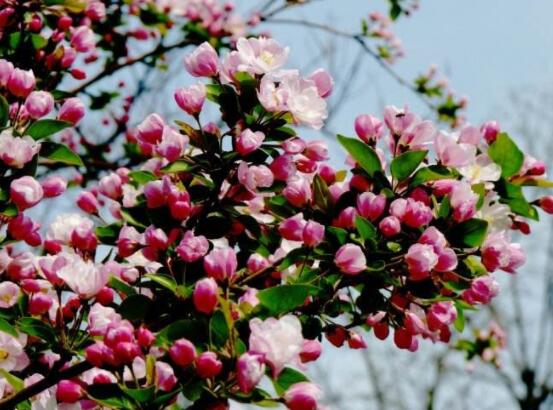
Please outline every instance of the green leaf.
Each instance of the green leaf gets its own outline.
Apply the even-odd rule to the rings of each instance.
[[[184,160],[178,160],[174,162],[173,162],[162,168],[161,167],[161,172],[166,173],[173,173],[190,172],[197,167]]]
[[[455,234],[458,240],[458,242],[465,246],[470,247],[477,247],[481,245],[484,241],[486,237],[488,226],[488,222],[484,220],[475,218],[466,221],[458,225],[455,230]]]
[[[420,164],[425,158],[428,152],[427,150],[423,150],[419,151],[410,151],[403,154],[393,159],[390,166],[392,175],[397,181],[402,181],[408,178],[417,168]]]
[[[337,241],[340,245],[343,245],[346,241],[348,235],[348,231],[342,228],[336,227],[332,227],[332,226],[327,228],[327,232],[329,232]]]
[[[151,273],[153,274],[146,274],[145,277],[159,284],[174,293],[176,293],[178,285],[173,277],[168,275],[159,274],[155,274]]]
[[[0,376],[1,376],[7,380],[8,382],[16,392],[22,391],[25,386],[24,385],[24,381],[18,377],[13,375],[4,369],[0,368]]]
[[[221,347],[225,345],[230,336],[229,327],[225,315],[221,310],[216,310],[210,320],[209,331],[210,329],[210,338],[211,342],[216,346]]]
[[[124,294],[128,296],[136,294],[136,293],[135,289],[120,279],[114,276],[111,276],[108,281],[108,285],[115,290]]]
[[[319,174],[315,174],[313,182],[313,202],[316,207],[325,213],[328,210],[329,204],[328,198],[330,197],[329,189],[325,181],[321,178]]]
[[[39,319],[30,317],[25,317],[18,320],[17,325],[20,331],[28,335],[37,337],[53,345],[57,343],[56,339],[56,334],[52,327],[45,322]]]
[[[410,186],[413,188],[425,183],[438,180],[455,178],[455,176],[449,169],[439,166],[435,165],[433,166],[425,167],[418,170],[413,177],[411,181]]]
[[[258,293],[257,296],[262,306],[266,307],[271,313],[277,315],[283,313],[289,312],[299,306],[303,305],[308,296],[317,294],[318,288],[309,285],[298,284],[294,285],[282,285],[269,288],[263,290]]]
[[[31,41],[35,50],[39,50],[43,48],[48,44],[48,40],[42,36],[38,34],[31,34]]]
[[[146,228],[146,226],[142,223],[136,219],[132,212],[132,208],[121,208],[120,212],[123,220],[128,223],[134,226],[142,228]]]
[[[9,105],[7,101],[3,95],[0,95],[0,127],[5,127],[8,121],[9,117]]]
[[[491,145],[488,150],[488,154],[494,162],[501,166],[502,170],[502,176],[508,178],[518,173],[522,166],[524,161],[524,154],[506,133],[500,133],[495,141]]]
[[[7,333],[15,337],[18,337],[18,333],[14,326],[10,324],[6,319],[0,318],[0,331]]]
[[[138,408],[123,392],[120,386],[116,384],[92,384],[87,387],[87,394],[97,403],[113,409],[127,409],[129,410]]]
[[[286,367],[282,371],[279,375],[277,379],[272,382],[278,395],[282,395],[293,385],[301,382],[310,381],[305,375],[298,371],[294,369]]]
[[[62,130],[73,126],[73,124],[69,122],[59,120],[49,119],[42,119],[44,120],[39,120],[30,125],[25,132],[25,135],[30,135],[33,139],[38,140],[48,137]]]
[[[84,166],[84,165],[79,155],[77,154],[65,145],[48,141],[42,143],[40,152],[40,156],[48,159],[57,163],[62,163],[67,165],[76,166]]]
[[[116,241],[118,237],[121,226],[119,223],[114,223],[109,225],[103,226],[98,226],[95,230],[95,234],[101,243],[109,245],[115,245]]]
[[[127,395],[136,401],[140,403],[146,403],[150,402],[154,399],[155,395],[155,386],[151,386],[143,389],[134,389],[128,388],[124,386],[121,386],[121,390]]]
[[[166,327],[158,333],[157,338],[158,344],[169,344],[180,338],[186,338],[193,342],[205,342],[205,338],[207,335],[207,330],[204,324],[198,321],[189,319],[182,319],[174,322]]]
[[[365,242],[371,240],[373,241],[377,239],[377,230],[373,224],[368,220],[362,217],[357,216],[355,220],[355,224],[359,233]]]
[[[373,149],[363,142],[356,139],[338,135],[337,138],[340,143],[359,165],[363,169],[367,172],[369,176],[373,176],[377,172],[382,171],[382,164],[377,154]]]
[[[133,171],[128,174],[128,175],[132,180],[140,185],[144,185],[149,182],[154,181],[158,179],[152,172],[148,171]]]
[[[17,49],[20,43],[21,39],[21,32],[19,31],[15,31],[17,32],[14,32],[9,35],[9,42],[10,48],[15,49],[13,50]]]
[[[464,329],[465,325],[465,318],[464,311],[461,305],[455,303],[457,314],[456,320],[454,322],[454,327],[457,331],[461,333]]]
[[[140,294],[135,294],[129,296],[122,301],[118,308],[118,312],[126,319],[131,320],[141,320],[146,316],[152,305],[152,300],[144,295]]]

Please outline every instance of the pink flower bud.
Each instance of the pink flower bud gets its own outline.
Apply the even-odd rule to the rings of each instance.
[[[367,143],[376,142],[382,135],[383,127],[383,123],[377,118],[373,116],[369,115],[359,115],[355,120],[355,130],[360,139]]]
[[[282,193],[287,200],[293,205],[297,207],[302,207],[306,205],[311,201],[312,197],[312,192],[310,183],[306,178],[297,176],[292,178],[288,180],[286,187],[283,189]]]
[[[134,342],[119,342],[114,346],[113,350],[114,356],[116,361],[123,364],[127,364],[132,363],[135,358],[141,356],[141,350],[138,344]]]
[[[229,247],[224,248],[217,248],[212,250],[204,259],[204,268],[208,276],[220,281],[227,279],[231,279],[235,276],[237,267],[237,259],[235,251]]]
[[[196,282],[195,288],[193,294],[193,300],[195,308],[200,312],[207,314],[211,314],[215,309],[218,303],[218,286],[216,282],[213,278],[204,278]]]
[[[65,179],[59,176],[49,176],[40,183],[42,187],[46,198],[50,198],[55,197],[60,195],[65,191],[67,187],[67,183]]]
[[[306,147],[304,153],[306,157],[314,161],[323,161],[329,159],[328,152],[328,146],[324,141],[316,140],[314,141],[310,141],[306,143]]]
[[[142,239],[142,235],[133,227],[127,226],[123,226],[120,231],[119,236],[117,241],[118,253],[120,257],[124,258],[129,256],[136,252]]]
[[[539,199],[539,205],[545,212],[549,214],[553,214],[553,196],[549,195],[543,197]]]
[[[19,210],[23,210],[32,207],[42,200],[43,196],[43,190],[39,182],[31,176],[24,176],[12,181],[10,185],[10,197],[13,203],[16,204]]]
[[[111,173],[101,178],[98,184],[99,189],[100,193],[112,199],[116,200],[123,195],[122,184],[122,178],[117,174],[111,171]]]
[[[406,203],[405,212],[400,220],[407,225],[413,228],[419,228],[423,226],[428,224],[433,219],[433,215],[432,210],[428,206],[421,202],[409,198]]]
[[[380,217],[384,211],[386,204],[386,197],[382,194],[376,195],[371,192],[364,192],[358,196],[357,201],[357,210],[360,215],[365,218],[369,219],[370,221],[374,221]]]
[[[319,403],[322,398],[322,392],[320,388],[314,384],[309,382],[301,382],[292,385],[286,392],[284,395],[285,402],[288,409],[293,410],[317,410],[319,408]]]
[[[114,302],[115,292],[111,288],[107,287],[103,287],[96,295],[95,297],[97,302],[105,306],[109,305]]]
[[[150,348],[148,347],[152,346],[156,339],[154,334],[151,331],[144,327],[140,327],[137,331],[137,341],[140,346],[146,348]]]
[[[427,319],[428,325],[430,330],[434,331],[438,330],[444,326],[448,326],[454,322],[457,316],[457,312],[453,302],[449,301],[445,301],[443,302],[438,302],[433,304],[430,309],[427,313]]]
[[[299,213],[294,216],[286,219],[281,222],[278,229],[283,238],[294,241],[303,241],[303,232],[306,226],[306,222],[303,218],[303,213]]]
[[[106,16],[106,9],[104,3],[101,1],[91,1],[87,6],[85,10],[85,15],[93,21],[99,21],[103,20]]]
[[[0,134],[0,159],[8,166],[20,169],[30,162],[40,149],[40,144],[35,141],[30,137],[26,136],[22,138],[14,137],[9,131],[5,131]]]
[[[341,246],[335,255],[334,262],[341,272],[348,275],[356,275],[366,269],[366,258],[362,250],[359,246],[352,244],[346,244]]]
[[[171,366],[165,362],[157,361],[155,364],[155,376],[156,374],[155,384],[159,390],[169,392],[173,390],[178,381]]]
[[[326,70],[322,69],[316,69],[308,78],[313,81],[317,88],[318,93],[321,98],[325,98],[331,95],[334,86],[334,82],[330,74]]]
[[[6,26],[8,22],[10,17],[15,13],[15,11],[13,7],[7,7],[4,1],[3,3],[3,7],[0,11],[0,29],[2,29]]]
[[[157,153],[171,162],[175,161],[183,155],[185,147],[188,142],[188,138],[169,126],[165,126],[163,130],[162,136],[161,140],[156,147],[156,151]]]
[[[379,228],[382,233],[385,237],[393,237],[401,232],[401,224],[399,219],[394,216],[388,216],[384,218],[379,224]]]
[[[62,380],[57,384],[56,393],[56,398],[58,402],[65,403],[75,403],[83,397],[83,392],[81,387],[78,383],[68,380]]]
[[[38,119],[45,116],[51,112],[54,106],[54,100],[51,94],[47,92],[43,91],[34,91],[29,94],[26,99],[25,104],[25,108],[30,117],[34,119]]]
[[[300,353],[300,358],[302,363],[306,363],[311,362],[317,360],[320,356],[322,352],[322,344],[317,340],[313,340],[305,339],[303,343],[302,349]]]
[[[217,52],[215,50],[208,42],[204,42],[199,46],[190,54],[186,56],[184,64],[187,71],[194,77],[212,77],[217,75],[219,68],[219,64]]]
[[[183,220],[187,218],[190,214],[192,207],[190,200],[190,195],[185,191],[181,191],[177,188],[173,188],[167,197],[168,203],[172,217],[178,220]]]
[[[196,357],[196,351],[195,347],[192,342],[186,339],[183,338],[176,340],[169,350],[169,355],[173,362],[181,366],[187,366],[191,364],[195,361]]]
[[[20,240],[24,240],[28,244],[32,246],[38,246],[41,242],[41,238],[39,232],[40,225],[34,222],[33,220],[22,213],[19,213],[17,216],[11,219],[8,225],[8,232],[13,239]]]
[[[265,134],[260,131],[254,132],[249,129],[246,129],[240,133],[236,139],[236,150],[243,156],[247,155],[255,151],[260,148],[265,138]]]
[[[244,353],[237,361],[236,368],[238,385],[241,391],[246,394],[250,393],[263,377],[265,373],[265,365],[261,355],[249,353]]]
[[[308,221],[305,226],[302,237],[304,245],[308,247],[315,247],[319,245],[323,241],[325,232],[325,227],[321,224],[317,222],[313,221]]]
[[[85,53],[94,50],[95,46],[94,32],[88,27],[83,25],[76,28],[71,34],[71,38],[70,42],[72,47],[78,52]]]
[[[462,293],[462,297],[466,302],[474,305],[478,303],[485,304],[490,303],[491,299],[496,296],[499,292],[499,286],[492,275],[475,278],[471,284],[471,288]]]
[[[76,202],[80,209],[87,213],[92,214],[97,214],[99,209],[100,205],[96,197],[89,191],[84,191],[79,194]]]
[[[87,227],[82,227],[80,226],[75,228],[72,232],[71,237],[71,244],[76,248],[85,251],[93,251],[97,248],[98,240],[95,235],[93,231]]]
[[[292,155],[280,155],[271,163],[270,168],[273,173],[274,177],[278,180],[285,181],[295,175],[297,171],[295,163]]]
[[[348,340],[348,346],[352,349],[366,349],[367,345],[365,341],[361,335],[357,333],[351,332],[348,337],[347,342]]]
[[[405,257],[412,280],[420,280],[428,277],[430,271],[435,267],[438,262],[438,257],[434,251],[434,249],[431,245],[419,244],[413,244],[409,249]]]
[[[496,139],[498,135],[500,132],[500,126],[498,122],[494,121],[489,121],[485,123],[481,126],[481,131],[484,137],[488,144],[492,144]]]
[[[186,262],[194,262],[201,258],[208,252],[209,248],[209,242],[203,235],[195,236],[192,231],[186,231],[181,241],[177,247],[176,250],[177,253],[182,260]]]
[[[35,293],[30,297],[29,301],[28,310],[30,315],[42,315],[48,312],[52,305],[53,305],[53,301],[52,297],[46,294],[42,293]]]
[[[354,207],[350,206],[342,210],[338,216],[333,222],[333,225],[342,228],[347,229],[351,229],[355,228],[355,224],[357,216],[358,216],[357,211]]]
[[[103,366],[105,353],[107,347],[105,346],[103,342],[96,342],[85,349],[85,357],[88,362],[97,367]]]
[[[36,82],[34,74],[32,70],[25,71],[18,68],[15,68],[11,73],[7,83],[7,87],[10,92],[14,95],[21,98],[26,98],[31,92],[35,87]]]
[[[159,250],[165,250],[169,245],[169,239],[165,232],[160,228],[156,228],[152,225],[146,229],[144,234],[144,238],[146,245],[154,249]]]
[[[270,266],[270,262],[266,258],[261,255],[257,253],[255,253],[250,255],[247,262],[247,268],[251,273],[255,273],[265,269],[269,267]]]
[[[200,354],[196,361],[196,370],[198,374],[201,378],[209,378],[217,376],[222,370],[223,365],[221,361],[217,357],[216,353],[208,351]]]
[[[137,126],[138,138],[141,140],[151,144],[156,144],[162,138],[164,127],[165,129],[165,123],[162,117],[155,113],[149,115]]]
[[[190,115],[194,116],[200,113],[204,104],[206,95],[205,84],[199,83],[188,87],[180,88],[175,91],[174,97],[179,107]]]
[[[65,100],[58,113],[58,120],[66,121],[76,126],[85,115],[85,107],[82,101],[77,97],[73,97]]]
[[[298,137],[292,137],[282,142],[282,147],[284,151],[288,154],[298,154],[304,151],[306,147],[306,142],[302,139]]]

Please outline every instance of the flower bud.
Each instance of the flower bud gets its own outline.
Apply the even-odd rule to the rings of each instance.
[[[356,275],[366,269],[366,258],[362,250],[359,246],[352,244],[345,244],[339,248],[335,255],[334,262],[341,272],[348,275]]]
[[[301,382],[292,385],[285,393],[284,398],[287,408],[291,410],[317,410],[319,407],[319,402],[322,398],[322,392],[320,388],[314,384],[309,382]]]
[[[25,108],[30,117],[34,119],[38,119],[45,116],[51,112],[54,106],[54,100],[51,94],[47,92],[43,91],[32,91],[27,97],[25,103]]]
[[[62,380],[57,384],[56,393],[56,398],[58,402],[65,403],[75,403],[83,397],[83,392],[81,387],[78,383],[68,380]]]
[[[394,216],[386,216],[379,224],[379,228],[382,233],[385,237],[393,237],[401,232],[401,225],[399,219]]]
[[[70,41],[71,45],[77,52],[84,53],[94,50],[95,46],[94,32],[88,27],[83,25],[78,27],[71,33],[71,37]]]
[[[195,288],[193,294],[193,300],[195,308],[199,311],[207,314],[211,314],[215,309],[217,305],[218,301],[218,286],[216,282],[213,278],[204,278],[196,282]]]
[[[49,176],[41,182],[41,184],[44,193],[44,197],[49,198],[55,197],[60,195],[65,191],[67,187],[67,183],[65,179],[59,176]]]
[[[237,361],[236,369],[238,386],[242,392],[246,394],[250,393],[263,377],[265,373],[265,365],[262,356],[260,355],[249,353],[244,353]]]
[[[260,131],[254,132],[250,129],[246,129],[240,133],[236,139],[236,150],[243,156],[247,155],[255,151],[260,148],[265,138],[264,133]]]
[[[43,196],[43,190],[39,182],[31,176],[24,176],[12,181],[10,185],[10,197],[13,203],[16,204],[19,210],[23,210],[32,207],[42,200]]]
[[[295,241],[303,241],[303,233],[307,222],[303,218],[303,213],[299,213],[294,216],[286,219],[282,221],[279,225],[278,230],[280,234],[285,239]]]
[[[369,115],[359,115],[355,120],[355,130],[360,139],[367,143],[373,143],[377,141],[382,135],[383,127],[383,122],[377,118],[373,116]]]
[[[358,196],[357,201],[357,210],[359,215],[370,220],[370,221],[374,221],[380,217],[384,211],[386,204],[386,197],[382,194],[376,195],[371,192],[364,192]]]
[[[204,42],[199,46],[190,54],[185,57],[185,62],[184,64],[187,71],[194,77],[212,77],[217,75],[219,64],[217,52],[215,50],[208,42]]]
[[[198,374],[201,378],[209,378],[217,376],[222,370],[223,365],[221,361],[217,357],[216,353],[208,351],[200,354],[196,361],[196,370]]]
[[[42,293],[35,293],[30,297],[29,301],[28,310],[30,315],[42,315],[48,312],[52,305],[53,305],[53,301],[52,297],[46,294]]]
[[[300,358],[302,363],[306,363],[317,360],[320,356],[322,352],[322,344],[317,340],[313,340],[305,339],[303,343],[302,349],[300,352]]]
[[[204,104],[206,95],[205,84],[199,83],[188,87],[180,88],[175,91],[174,97],[176,102],[179,107],[190,115],[194,116],[200,113]]]
[[[184,234],[183,238],[177,247],[176,250],[177,253],[182,260],[186,262],[194,262],[201,258],[208,252],[209,248],[209,243],[204,236],[195,236],[192,231],[188,231]]]
[[[85,107],[82,101],[77,97],[73,97],[65,100],[58,113],[58,120],[66,121],[76,126],[85,115]]]
[[[89,191],[82,191],[77,198],[76,203],[80,209],[87,213],[92,214],[98,214],[98,212],[100,205],[96,197]]]
[[[237,267],[237,259],[235,251],[229,247],[224,248],[217,248],[212,250],[204,259],[204,268],[208,276],[214,278],[215,280],[222,281],[226,279],[232,279],[235,275]]]
[[[325,232],[325,227],[321,224],[317,222],[313,221],[308,221],[305,226],[302,237],[304,245],[308,247],[315,247],[319,245],[323,241]]]
[[[11,73],[7,83],[7,87],[10,92],[14,95],[21,98],[26,98],[31,92],[35,87],[36,82],[34,74],[32,70],[25,71],[18,68],[15,68]]]
[[[182,338],[177,340],[176,340],[169,350],[169,354],[173,362],[181,366],[187,366],[191,364],[195,361],[196,357],[196,350],[194,345],[187,339]]]

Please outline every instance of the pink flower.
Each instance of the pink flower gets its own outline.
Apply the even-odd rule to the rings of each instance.
[[[475,160],[476,152],[476,147],[471,144],[458,143],[451,137],[441,132],[437,134],[435,147],[438,158],[443,165],[450,167],[459,167],[468,165]]]
[[[258,318],[251,319],[249,323],[251,332],[249,339],[249,352],[262,355],[267,363],[272,367],[274,377],[278,376],[284,367],[284,366],[297,360],[303,345],[303,340],[301,324],[298,318],[289,314],[278,319],[274,318],[269,318],[263,321]]]
[[[13,306],[17,303],[18,298],[20,294],[20,288],[14,283],[10,281],[4,281],[0,283],[0,308],[5,309],[9,308]]]
[[[438,255],[434,252],[434,248],[430,245],[416,243],[410,246],[409,250],[405,256],[405,260],[408,266],[409,272],[412,280],[420,280],[426,278],[431,270],[435,267],[438,262]]]
[[[250,129],[246,129],[240,133],[236,139],[236,150],[243,156],[247,155],[255,151],[260,148],[265,138],[264,133],[260,131],[254,132]]]
[[[125,258],[135,253],[143,239],[143,235],[138,232],[134,227],[128,226],[123,226],[120,231],[118,236],[117,243],[118,253],[120,257]]]
[[[56,391],[56,400],[61,403],[75,403],[80,400],[83,396],[83,390],[81,386],[77,383],[73,381],[69,380],[62,380],[57,384]]]
[[[70,42],[72,47],[78,52],[85,53],[94,50],[95,46],[94,32],[88,27],[83,25],[76,28],[71,34],[71,38]]]
[[[326,98],[331,95],[334,86],[334,82],[330,74],[326,70],[322,69],[316,69],[308,78],[313,81],[317,88],[320,97]]]
[[[360,139],[367,143],[373,143],[379,140],[382,136],[383,126],[384,124],[377,118],[371,115],[362,114],[358,116],[355,120],[354,127],[355,125],[355,130]]]
[[[171,162],[175,161],[183,155],[185,147],[188,142],[188,138],[183,135],[169,126],[164,127],[161,140],[156,147],[157,153],[165,158]]]
[[[195,308],[199,311],[207,314],[211,314],[215,309],[217,305],[218,301],[218,286],[216,282],[213,278],[204,278],[196,282],[195,288],[193,294],[193,300]]]
[[[169,392],[173,390],[178,381],[174,373],[173,368],[167,363],[159,361],[156,361],[155,366],[155,384],[158,389],[162,391]]]
[[[325,232],[325,227],[321,224],[317,222],[313,221],[308,221],[305,226],[303,230],[302,237],[304,245],[308,247],[315,247],[319,245],[323,241]]]
[[[21,138],[13,136],[10,130],[6,130],[0,133],[0,159],[8,166],[20,169],[24,167],[27,163],[31,161],[38,152],[40,148],[40,144],[27,135]]]
[[[31,176],[24,176],[12,181],[10,185],[10,197],[13,203],[17,205],[18,209],[23,210],[32,207],[42,200],[43,196],[43,189],[39,182]]]
[[[366,258],[362,250],[359,246],[352,244],[345,244],[339,248],[335,255],[334,262],[341,272],[345,274],[352,275],[356,275],[366,269]]]
[[[217,75],[219,64],[217,52],[215,50],[208,42],[204,42],[199,46],[190,54],[186,56],[184,64],[187,71],[194,77],[212,77]]]
[[[328,147],[326,142],[318,140],[313,140],[306,143],[304,154],[306,157],[314,161],[323,161],[329,159],[328,152]]]
[[[117,325],[122,319],[122,318],[113,308],[109,307],[105,307],[98,303],[95,303],[90,310],[88,317],[88,329],[91,335],[104,335],[108,329],[111,324]]]
[[[0,330],[0,351],[3,353],[0,356],[0,368],[8,372],[22,370],[21,363],[28,362],[28,358],[24,350],[26,339],[25,335],[23,334],[18,338],[12,336]]]
[[[192,231],[186,231],[180,243],[177,247],[176,250],[179,256],[183,261],[188,262],[194,262],[201,258],[206,254],[209,249],[209,243],[207,239],[203,236],[195,236]]]
[[[242,392],[247,394],[251,392],[256,385],[260,382],[265,373],[265,365],[263,361],[263,356],[260,354],[245,353],[238,358],[236,369],[238,386]]]
[[[261,255],[257,253],[252,253],[248,259],[247,264],[247,268],[250,272],[255,273],[265,269],[270,266],[270,262],[266,258]]]
[[[53,175],[48,177],[41,182],[42,187],[46,198],[50,198],[58,196],[62,194],[66,190],[67,186],[67,182],[63,177]]]
[[[434,247],[434,251],[438,253],[447,246],[447,241],[444,235],[435,227],[432,226],[427,228],[419,238],[418,242],[424,244],[431,245]]]
[[[402,110],[394,106],[387,106],[384,111],[384,117],[385,123],[392,135],[402,135],[404,131],[408,130],[411,126],[415,124],[418,120],[417,116],[413,113],[409,111],[408,107],[406,107]]]
[[[322,352],[322,345],[317,339],[313,340],[305,339],[300,354],[300,358],[302,363],[306,363],[317,360],[320,356]]]
[[[489,121],[485,123],[481,126],[481,131],[485,139],[488,144],[492,144],[496,139],[500,131],[500,126],[498,122],[494,121]]]
[[[302,207],[306,205],[311,201],[312,197],[311,183],[307,179],[303,177],[298,176],[292,178],[288,180],[286,187],[283,189],[282,193],[287,200],[293,205],[297,207]]]
[[[220,281],[227,279],[231,279],[235,277],[237,266],[237,260],[235,251],[229,247],[224,248],[214,248],[204,259],[204,268],[208,276]]]
[[[454,322],[457,316],[457,312],[453,302],[449,301],[442,302],[433,303],[431,307],[427,314],[427,319],[430,330],[434,331],[439,329],[444,326],[447,326]]]
[[[214,377],[218,375],[222,370],[223,365],[221,361],[217,358],[217,354],[211,351],[207,351],[200,354],[196,360],[196,370],[199,376],[204,379]]]
[[[246,162],[242,162],[238,168],[238,179],[247,189],[251,191],[255,191],[258,187],[265,188],[272,186],[274,181],[274,177],[272,171],[267,166],[263,165],[255,166],[256,165],[248,166]]]
[[[314,384],[309,382],[301,382],[292,385],[286,392],[284,395],[284,399],[287,407],[291,410],[315,410],[319,408],[319,403],[322,399],[322,390]]]
[[[25,103],[25,108],[30,117],[34,119],[38,119],[45,116],[51,112],[54,106],[54,100],[51,94],[47,92],[43,91],[32,91],[27,97]]]
[[[435,139],[436,129],[434,125],[429,121],[422,121],[413,126],[412,130],[409,130],[402,135],[399,141],[399,145],[407,146],[411,150],[415,150],[428,149],[429,146],[434,143]]]
[[[195,347],[192,342],[186,339],[182,338],[175,341],[168,351],[170,356],[174,363],[181,366],[187,366],[191,364],[195,361],[196,357],[196,351]]]
[[[199,83],[194,85],[177,89],[174,94],[174,98],[180,108],[186,112],[190,115],[194,116],[198,115],[201,111],[206,97],[206,93],[205,84]]]
[[[413,228],[419,228],[426,225],[431,222],[433,218],[433,214],[431,208],[419,201],[408,198],[406,204],[405,208],[405,212],[400,219],[404,223],[409,226]]]
[[[364,192],[358,196],[357,201],[357,210],[359,215],[370,220],[370,221],[374,221],[380,217],[384,211],[386,204],[386,197],[382,194],[376,195],[371,192]]]
[[[475,278],[471,284],[471,288],[465,291],[462,295],[463,299],[467,302],[471,304],[486,304],[490,303],[491,299],[496,296],[499,292],[499,286],[492,275]]]
[[[76,126],[85,115],[85,107],[82,101],[77,97],[73,97],[65,100],[65,101],[59,110],[58,115],[58,120],[66,121]]]
[[[5,87],[6,87],[11,74],[14,70],[14,67],[12,63],[4,59],[0,59],[0,86]]]
[[[481,142],[482,138],[482,134],[478,128],[470,125],[467,125],[462,128],[459,133],[459,142],[465,144],[477,145]]]
[[[275,70],[283,66],[287,59],[289,49],[281,47],[278,42],[273,39],[265,38],[242,38],[238,39],[236,47],[239,64],[236,68],[236,71],[243,71],[252,74],[264,74]]]
[[[165,205],[167,200],[164,188],[164,184],[162,180],[155,180],[147,183],[144,187],[144,194],[146,198],[147,208],[158,208]]]
[[[273,173],[274,177],[278,180],[285,181],[295,175],[297,171],[295,163],[292,155],[280,155],[271,163],[270,168]]]
[[[10,92],[14,95],[18,97],[23,98],[27,97],[35,87],[36,83],[34,74],[32,70],[22,70],[16,67],[10,74],[8,81],[6,86]]]
[[[298,213],[292,217],[286,219],[281,222],[278,229],[283,238],[294,241],[303,241],[303,234],[306,224],[302,213]]]

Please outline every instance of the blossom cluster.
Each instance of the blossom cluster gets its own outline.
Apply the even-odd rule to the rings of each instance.
[[[134,408],[163,409],[175,404],[189,409],[228,410],[230,400],[264,406],[283,404],[292,410],[324,409],[322,391],[303,374],[306,364],[320,358],[323,338],[336,347],[366,349],[365,334],[371,330],[378,339],[392,338],[397,348],[416,351],[422,340],[449,342],[454,330],[462,331],[464,312],[488,303],[498,292],[496,271],[514,273],[526,260],[520,245],[511,241],[513,231],[530,234],[529,220],[538,220],[538,208],[553,214],[553,196],[527,201],[524,186],[550,187],[543,162],[523,153],[495,121],[449,133],[405,108],[387,107],[382,118],[363,113],[353,123],[357,137],[336,137],[348,153],[347,170],[333,169],[325,141],[300,138],[298,126],[321,129],[328,114],[327,101],[335,86],[330,75],[321,68],[307,75],[286,67],[289,49],[271,38],[240,37],[239,23],[232,24],[232,8],[212,1],[131,2],[128,7],[157,21],[161,15],[179,16],[217,36],[232,37],[233,49],[221,56],[211,42],[202,43],[185,57],[184,67],[198,82],[175,90],[173,103],[182,110],[182,119],[173,124],[154,112],[128,133],[128,145],[137,159],[106,172],[79,192],[75,202],[80,211],[56,216],[44,233],[28,212],[44,199],[62,195],[69,184],[59,175],[38,176],[37,171],[58,165],[85,166],[71,147],[51,140],[52,134],[77,125],[86,112],[80,99],[54,93],[43,75],[37,88],[34,72],[0,59],[0,161],[0,219],[3,235],[0,251],[0,406],[37,409]],[[87,24],[104,21],[103,2],[89,1],[84,9],[63,9],[72,16],[66,30],[58,26],[66,14],[57,17],[55,33],[75,52],[93,52]],[[474,344],[463,344],[469,353],[493,361],[504,336],[494,327]],[[22,5],[5,0],[8,11],[0,20],[8,28]],[[220,108],[220,122],[205,122],[209,104]]]

